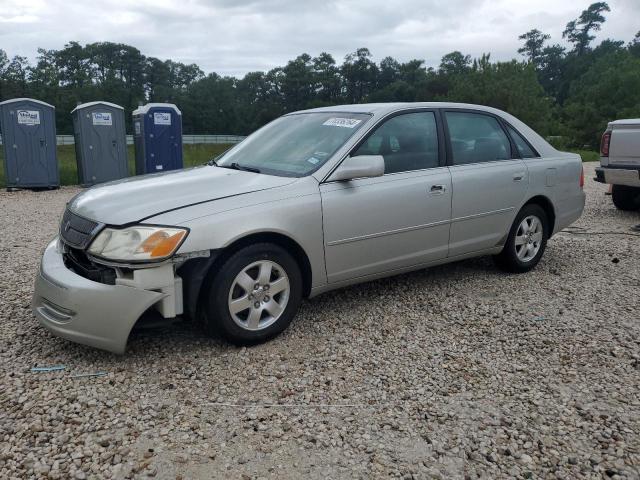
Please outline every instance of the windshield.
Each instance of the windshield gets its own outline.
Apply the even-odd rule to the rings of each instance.
[[[285,176],[306,176],[320,167],[365,123],[370,115],[360,114],[329,112],[325,113],[304,113],[280,117],[257,131],[217,160],[217,166],[258,171],[262,173]]]

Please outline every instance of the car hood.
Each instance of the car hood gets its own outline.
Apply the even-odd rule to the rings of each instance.
[[[161,173],[129,178],[95,186],[79,194],[69,202],[69,209],[79,215],[105,224],[120,225],[143,220],[161,213],[215,200],[282,186],[294,182],[297,178],[273,176],[210,166],[203,166],[184,170]]]

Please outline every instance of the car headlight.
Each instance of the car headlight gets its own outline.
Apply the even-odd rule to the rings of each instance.
[[[89,247],[88,252],[92,255],[109,260],[117,261],[138,262],[163,260],[172,256],[182,243],[188,234],[188,230],[181,228],[154,226],[144,226],[140,225],[122,229],[106,228],[102,230]]]

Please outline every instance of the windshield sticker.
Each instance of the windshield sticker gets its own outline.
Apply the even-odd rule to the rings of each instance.
[[[334,126],[348,128],[353,128],[357,126],[362,120],[347,118],[343,118],[336,117],[326,120],[322,125],[330,126]]]
[[[311,157],[307,159],[308,162],[315,165],[316,164],[320,161],[319,159],[314,157]]]

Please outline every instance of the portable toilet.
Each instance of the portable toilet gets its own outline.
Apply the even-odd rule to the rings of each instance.
[[[136,174],[152,173],[170,170],[181,169],[183,165],[182,142],[182,119],[180,111],[175,104],[163,103],[149,103],[134,110],[133,115]]]
[[[97,101],[78,105],[72,112],[74,131],[77,167],[79,183],[83,186],[88,186],[128,176],[127,150],[124,111],[123,107],[107,102]]]
[[[39,100],[24,98],[17,98],[0,102],[0,128],[5,155],[4,168],[7,189],[18,188],[51,188],[59,186],[59,177],[56,147],[55,107]]]

